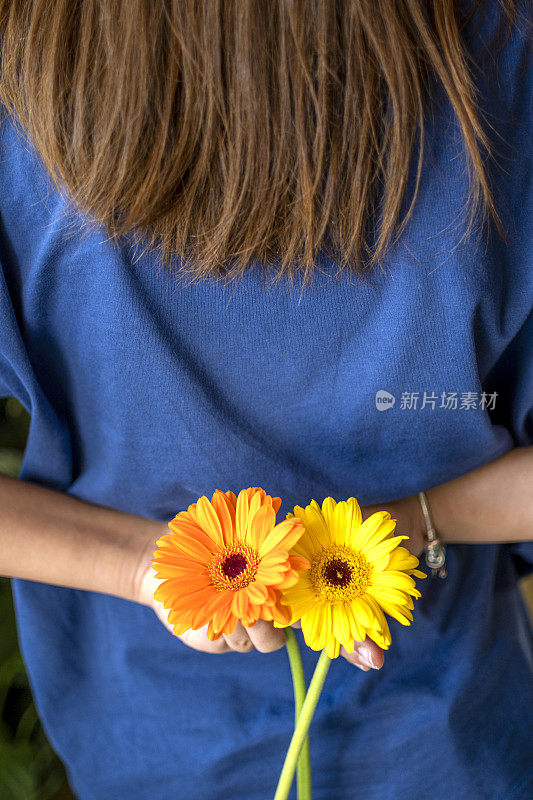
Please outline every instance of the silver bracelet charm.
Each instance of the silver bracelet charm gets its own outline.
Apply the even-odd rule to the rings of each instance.
[[[444,579],[447,575],[447,569],[445,564],[446,554],[446,548],[445,544],[441,542],[434,527],[429,511],[428,501],[425,492],[418,492],[418,497],[422,510],[426,526],[425,539],[425,558],[426,564],[431,571],[433,577],[437,576]]]

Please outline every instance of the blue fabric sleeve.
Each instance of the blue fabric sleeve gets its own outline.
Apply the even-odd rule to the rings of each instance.
[[[486,384],[489,392],[498,391],[497,412],[492,418],[493,423],[504,425],[510,432],[516,447],[533,446],[533,311],[531,311],[525,322],[505,350],[492,370]],[[533,540],[507,545],[512,555],[518,575],[522,577],[533,572]],[[533,538],[533,529],[529,535]]]
[[[517,363],[522,365],[517,374],[518,388],[517,392],[516,409],[518,438],[520,443],[533,445],[533,311],[529,317],[521,336],[516,344],[517,352]],[[533,572],[533,541],[515,544],[510,546],[514,556],[518,574],[522,576]],[[533,503],[533,485],[532,487],[531,498]],[[533,539],[533,529],[529,534]]]
[[[496,408],[490,413],[492,424],[502,426],[509,431],[515,447],[533,446],[533,154],[531,146],[533,134],[533,77],[528,26],[529,10],[526,3],[518,2],[520,17],[514,29],[510,43],[497,59],[493,50],[481,47],[482,38],[478,39],[480,66],[479,77],[483,110],[492,127],[490,135],[498,167],[492,161],[489,166],[490,182],[507,237],[505,243],[493,236],[494,270],[489,279],[488,288],[482,301],[492,305],[492,310],[483,320],[492,319],[490,335],[486,341],[480,340],[478,355],[482,364],[483,388],[488,393],[497,392]],[[533,540],[507,544],[520,577],[533,572]],[[490,363],[496,343],[506,341],[495,362]],[[489,27],[502,16],[499,10],[494,18],[487,14],[483,23]],[[527,535],[533,539],[533,529]],[[483,363],[485,355],[490,361]]]
[[[31,403],[28,388],[31,384],[31,367],[8,288],[5,275],[0,260],[0,397],[15,397],[30,411]]]
[[[507,386],[511,400],[511,406],[508,411],[509,415],[508,425],[517,446],[524,446],[533,445],[533,312],[531,312],[525,324],[505,352],[504,358],[500,360],[500,382]],[[508,545],[512,553],[518,574],[522,577],[533,572],[533,541],[526,541]],[[529,535],[533,538],[533,529]],[[533,501],[533,486],[531,497]]]

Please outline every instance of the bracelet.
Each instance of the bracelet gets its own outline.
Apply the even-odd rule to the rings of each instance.
[[[433,525],[429,510],[426,494],[423,491],[418,493],[418,497],[422,510],[426,525],[425,540],[425,556],[426,564],[431,570],[433,578],[435,575],[444,579],[447,575],[447,569],[445,564],[446,552],[446,548],[445,544],[441,542]]]

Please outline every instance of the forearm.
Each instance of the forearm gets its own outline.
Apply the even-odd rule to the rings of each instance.
[[[432,518],[441,539],[446,542],[467,543],[478,543],[526,541],[533,539],[533,446],[517,448],[465,475],[426,491]]]
[[[150,561],[150,551],[165,527],[163,523],[82,501],[68,495],[27,482],[0,475],[0,575],[14,577],[80,589],[106,593],[132,600],[137,599],[137,580],[140,570]]]

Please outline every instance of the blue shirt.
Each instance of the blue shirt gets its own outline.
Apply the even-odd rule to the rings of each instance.
[[[202,494],[256,485],[284,499],[278,520],[296,504],[355,496],[363,505],[395,500],[460,476],[516,447],[533,444],[533,306],[531,120],[531,75],[525,71],[527,48],[525,33],[517,31],[506,46],[499,64],[480,51],[485,76],[476,73],[483,109],[495,130],[501,170],[491,166],[496,199],[509,235],[507,245],[491,230],[463,240],[461,219],[468,188],[460,131],[447,102],[442,102],[430,122],[428,147],[418,202],[406,232],[379,271],[365,281],[336,274],[336,265],[321,257],[322,272],[308,289],[265,288],[259,269],[251,269],[241,283],[225,290],[213,282],[192,286],[165,278],[154,254],[110,245],[102,231],[83,234],[82,218],[67,222],[68,201],[57,193],[30,144],[4,118],[0,151],[0,396],[15,395],[33,415],[21,477],[90,501],[166,522]],[[40,716],[81,800],[270,800],[293,728],[293,697],[286,651],[211,656],[189,649],[163,627],[151,609],[107,595],[17,580],[13,584],[21,645]],[[532,544],[448,545],[448,579],[426,578],[409,629],[391,620],[392,643],[381,671],[363,673],[340,658],[331,667],[313,723],[311,743],[315,800],[399,800],[530,800],[533,796],[533,636],[516,578],[533,568]],[[318,657],[300,641],[308,679]]]

